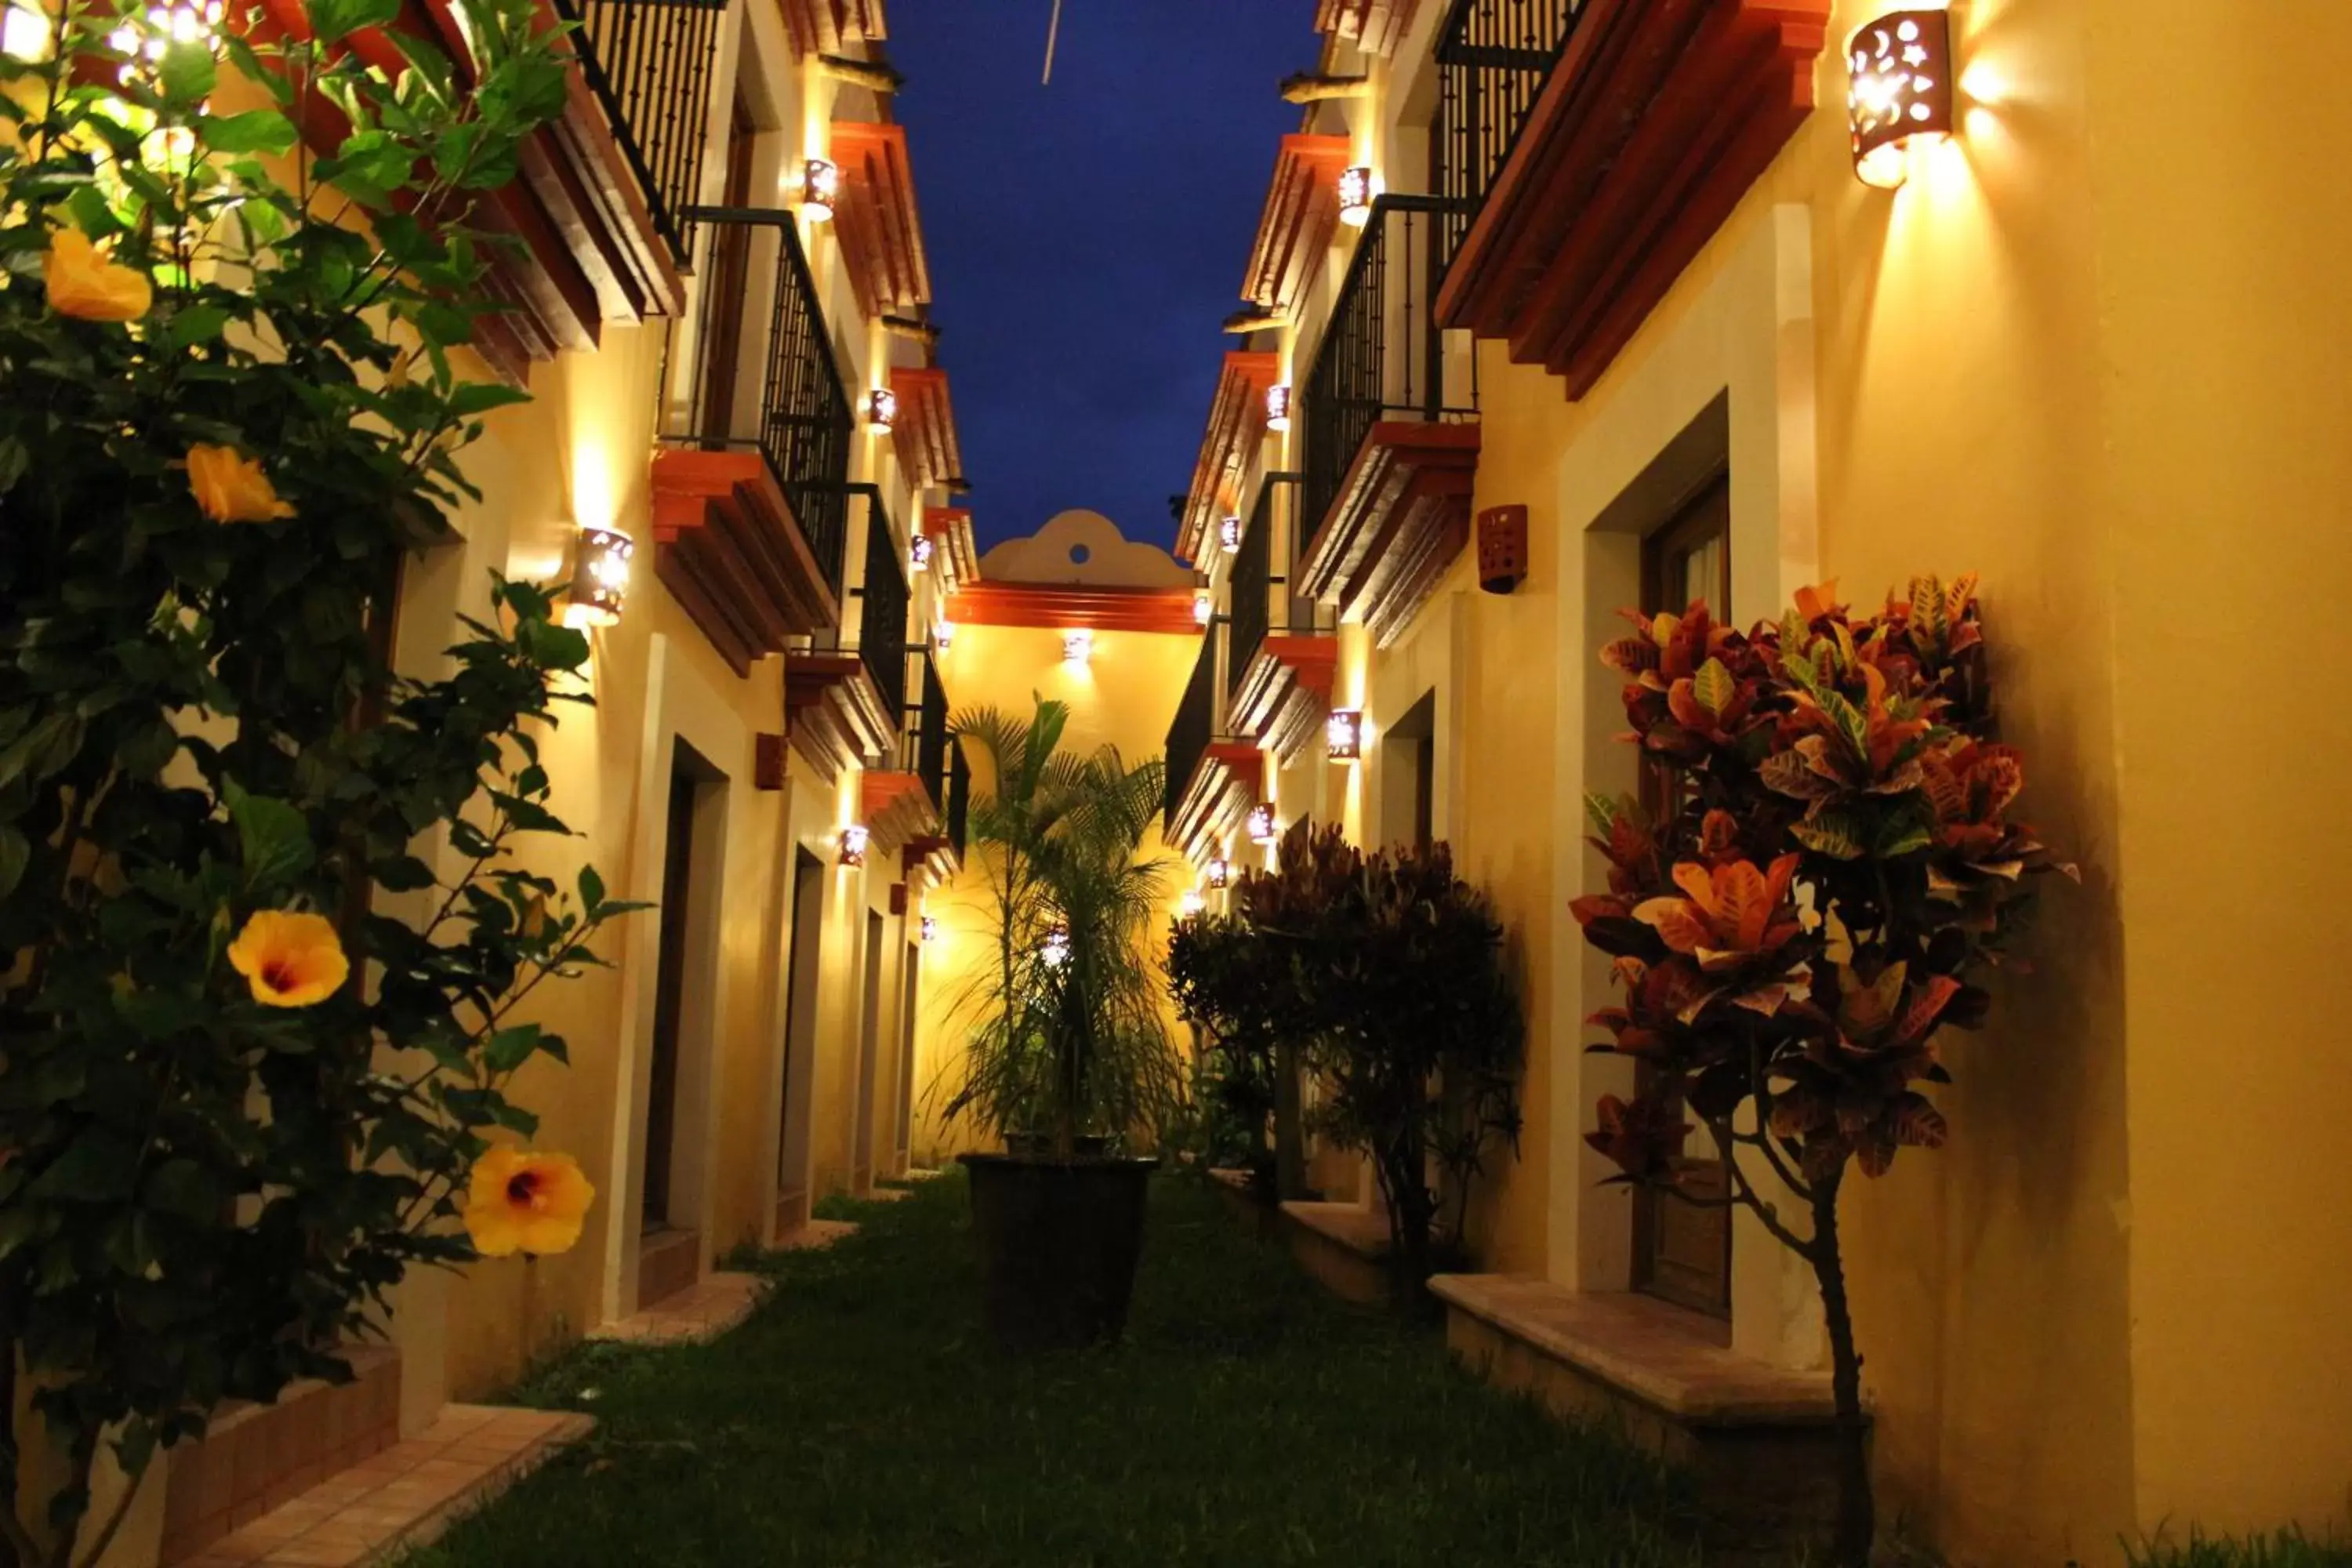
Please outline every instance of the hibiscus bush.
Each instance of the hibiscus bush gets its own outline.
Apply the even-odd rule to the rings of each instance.
[[[1828,586],[1803,592],[1782,623],[1737,634],[1696,603],[1685,614],[1634,617],[1635,633],[1603,648],[1653,777],[1654,812],[1634,799],[1589,802],[1610,885],[1573,905],[1587,940],[1612,956],[1623,1000],[1591,1019],[1646,1069],[1635,1099],[1602,1098],[1592,1142],[1624,1174],[1676,1200],[1740,1205],[1814,1269],[1824,1305],[1844,1447],[1836,1561],[1864,1563],[1874,1530],[1857,1352],[1840,1248],[1837,1200],[1850,1169],[1882,1175],[1903,1147],[1939,1147],[1948,1126],[1925,1089],[1948,1080],[1935,1041],[1941,1028],[1979,1026],[1992,1000],[1983,982],[2026,926],[2036,875],[2063,868],[2011,810],[2023,784],[2021,756],[1995,742],[1975,581],[1925,578],[1874,616],[1855,617]],[[1708,1133],[1728,1174],[1728,1197],[1693,1196],[1679,1186],[1694,1121]]]
[[[21,1565],[95,1561],[122,1514],[84,1523],[102,1446],[134,1481],[224,1399],[270,1400],[296,1376],[345,1374],[335,1346],[366,1331],[406,1268],[572,1244],[589,1194],[575,1165],[524,1148],[534,1121],[504,1090],[519,1068],[564,1048],[520,1011],[538,984],[594,962],[587,942],[620,911],[592,870],[562,889],[516,858],[523,839],[562,832],[534,742],[588,652],[549,588],[500,580],[428,679],[394,674],[390,635],[403,563],[446,540],[446,513],[470,494],[456,455],[516,388],[467,377],[457,353],[484,311],[488,246],[467,226],[473,202],[513,175],[519,142],[562,109],[570,66],[526,0],[457,0],[463,58],[403,35],[396,76],[363,65],[347,40],[399,16],[398,0],[313,0],[294,36],[216,4],[67,4],[61,16],[16,0],[0,69],[0,1403],[14,1408],[21,1378],[47,1434],[46,1462],[20,1461],[11,1425],[0,1422],[0,1537]]]

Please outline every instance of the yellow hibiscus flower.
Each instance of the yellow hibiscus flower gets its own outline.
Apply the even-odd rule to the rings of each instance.
[[[320,915],[264,910],[252,915],[226,952],[233,968],[248,980],[254,999],[266,1005],[293,1008],[312,1005],[334,994],[349,977],[349,963],[332,923]]]
[[[244,458],[232,447],[200,444],[191,446],[186,458],[191,489],[205,515],[217,522],[257,522],[293,517],[296,509],[278,499],[258,459]]]
[[[595,1193],[572,1155],[558,1153],[541,1153],[503,1146],[491,1149],[476,1164],[471,1174],[463,1220],[478,1251],[485,1257],[506,1257],[520,1252],[541,1257],[569,1251],[578,1241]]]
[[[43,258],[43,276],[49,305],[61,315],[93,321],[118,322],[142,318],[152,306],[152,289],[150,280],[138,270],[109,261],[88,237],[69,226],[56,232]]]

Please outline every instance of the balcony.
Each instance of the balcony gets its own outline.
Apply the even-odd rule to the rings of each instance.
[[[1235,734],[1270,744],[1286,763],[1312,735],[1328,707],[1337,665],[1337,643],[1328,614],[1295,587],[1300,476],[1293,474],[1269,474],[1233,566],[1230,599],[1230,635],[1227,664],[1228,728]]]
[[[652,459],[656,574],[739,674],[767,655],[783,653],[792,638],[830,632],[841,620],[847,473],[854,426],[849,398],[831,350],[814,282],[790,212],[690,208],[689,217],[713,226],[712,264],[696,346],[695,391]]]
[[[781,7],[796,52],[804,57],[823,54],[842,55],[850,45],[884,40],[887,33],[883,0],[783,0]]]
[[[1422,0],[1319,0],[1317,31],[1350,41],[1365,54],[1385,58],[1392,56],[1398,45],[1409,32]]]
[[[639,182],[652,226],[681,266],[690,258],[695,230],[688,210],[697,202],[710,93],[710,74],[726,0],[551,0],[558,16],[579,29],[572,35],[583,75],[606,113],[615,143]]]
[[[1226,353],[1180,529],[1176,553],[1181,561],[1200,562],[1214,546],[1222,519],[1239,509],[1241,489],[1265,437],[1265,396],[1280,375],[1280,356],[1275,353],[1237,351]]]
[[[1444,323],[1507,342],[1515,362],[1545,365],[1576,399],[1591,390],[1813,109],[1814,63],[1826,43],[1831,0],[1702,0],[1670,5],[1623,0],[1459,0],[1438,47],[1444,79],[1436,150],[1441,192],[1463,203],[1437,304]]]
[[[948,795],[949,702],[929,650],[917,650],[901,663],[908,668],[914,689],[905,705],[897,754],[890,767],[867,770],[861,779],[863,816],[877,846],[885,853],[903,851],[906,871],[933,864],[950,847],[944,832]],[[940,863],[942,873],[951,868]]]
[[[851,647],[830,634],[815,638],[817,646],[791,651],[785,664],[787,732],[791,744],[811,762],[828,783],[851,767],[895,774],[901,751],[910,655],[907,635],[909,597],[901,545],[877,487],[864,483],[843,486],[837,495],[864,502],[864,539],[858,584],[850,591],[859,606]]]
[[[1338,295],[1303,394],[1303,520],[1313,531],[1294,574],[1294,593],[1336,604],[1346,616],[1362,620],[1380,647],[1399,637],[1468,540],[1471,493],[1480,444],[1475,361],[1465,344],[1450,345],[1431,305],[1443,268],[1451,207],[1445,198],[1386,195],[1378,200]]]
[[[1168,844],[1196,860],[1219,851],[1228,826],[1257,801],[1263,784],[1264,753],[1249,742],[1216,739],[1220,692],[1217,681],[1219,640],[1213,629],[1202,639],[1202,650],[1165,742],[1167,791],[1162,828]]]
[[[870,320],[895,313],[911,315],[931,301],[932,289],[913,184],[906,130],[899,125],[841,121],[831,126],[831,153],[840,171],[840,191],[835,203],[835,228],[848,265],[851,282],[863,313]]]
[[[950,395],[948,375],[943,369],[900,366],[890,369],[887,381],[898,404],[897,419],[891,433],[894,449],[909,481],[918,487],[961,488],[964,482],[961,449]]]

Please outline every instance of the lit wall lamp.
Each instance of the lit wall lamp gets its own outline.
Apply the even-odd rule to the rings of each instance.
[[[844,868],[862,868],[866,862],[870,837],[868,827],[861,824],[854,824],[842,828],[838,840],[839,856],[838,862]]]
[[[1292,388],[1287,383],[1270,387],[1265,395],[1266,429],[1276,433],[1286,433],[1291,428],[1293,395]]]
[[[1047,967],[1058,969],[1069,959],[1071,948],[1070,933],[1066,925],[1057,923],[1047,932],[1040,951],[1040,957]]]
[[[927,944],[935,942],[940,934],[940,925],[936,917],[926,915],[920,917],[919,927],[920,941]]]
[[[910,542],[909,556],[910,571],[915,574],[921,574],[928,570],[932,559],[934,545],[929,535],[917,534]]]
[[[1092,639],[1090,630],[1080,629],[1066,633],[1063,645],[1065,660],[1069,663],[1083,666],[1090,660]]]
[[[1350,227],[1363,227],[1369,223],[1378,191],[1375,172],[1369,166],[1355,166],[1342,171],[1339,183],[1339,215],[1341,222]]]
[[[617,625],[624,612],[635,545],[629,536],[615,530],[592,527],[580,530],[577,539],[574,568],[564,616],[565,625],[577,630]]]
[[[1863,26],[1847,45],[1850,71],[1849,114],[1856,175],[1865,184],[1882,189],[1898,188],[1907,177],[1910,147],[1941,142],[1954,128],[1954,93],[1949,16],[1944,9],[1892,12]]]
[[[1276,823],[1275,808],[1271,803],[1260,802],[1252,807],[1247,816],[1245,826],[1246,835],[1254,844],[1263,847],[1271,847],[1278,842],[1280,836]]]
[[[1190,919],[1202,914],[1206,907],[1206,900],[1199,889],[1187,889],[1180,901],[1180,918]]]
[[[934,626],[934,644],[937,653],[945,654],[950,649],[956,628],[951,621],[940,618]]]
[[[1205,863],[1203,881],[1210,890],[1224,890],[1229,887],[1231,879],[1231,861],[1221,853],[1213,857]]]
[[[864,411],[868,423],[878,431],[887,433],[894,427],[898,413],[898,401],[896,393],[887,387],[871,389],[865,395]]]
[[[814,222],[825,222],[832,219],[839,193],[839,169],[833,162],[820,157],[809,157],[803,161],[797,202],[804,216]]]
[[[1219,526],[1219,542],[1221,550],[1226,553],[1237,553],[1241,546],[1244,526],[1242,519],[1237,516],[1228,515],[1222,520]]]
[[[1202,591],[1195,594],[1193,600],[1193,618],[1196,626],[1204,628],[1208,627],[1213,620],[1213,602],[1209,593]]]
[[[1363,730],[1363,715],[1360,710],[1335,709],[1329,712],[1327,721],[1327,750],[1329,760],[1334,762],[1355,761],[1360,759]]]

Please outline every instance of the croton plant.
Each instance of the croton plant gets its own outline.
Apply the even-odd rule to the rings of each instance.
[[[1940,1146],[1948,1123],[1925,1089],[1949,1080],[1936,1043],[1940,1029],[1979,1026],[1992,1000],[1983,982],[2025,927],[2038,875],[2064,868],[2011,811],[2024,781],[2021,758],[1993,737],[1975,578],[1946,584],[1929,576],[1873,616],[1854,616],[1829,585],[1802,591],[1782,622],[1737,633],[1696,603],[1682,615],[1633,616],[1634,632],[1603,647],[1601,661],[1624,678],[1623,701],[1648,771],[1645,798],[1588,801],[1609,886],[1572,905],[1588,942],[1611,955],[1622,999],[1591,1019],[1643,1068],[1633,1098],[1601,1097],[1591,1142],[1633,1182],[1688,1203],[1740,1205],[1812,1267],[1822,1288],[1846,1448],[1837,1560],[1864,1562],[1873,1532],[1859,1373],[1837,1233],[1837,1196],[1849,1167],[1884,1174],[1902,1148]],[[1727,1197],[1684,1191],[1693,1122],[1705,1127],[1722,1160]]]

